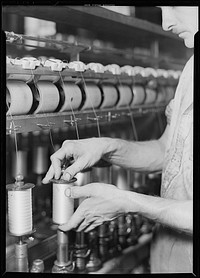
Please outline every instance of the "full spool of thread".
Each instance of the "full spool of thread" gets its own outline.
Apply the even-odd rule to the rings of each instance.
[[[69,181],[61,180],[63,179],[58,180],[52,179],[51,182],[53,182],[53,212],[52,219],[55,224],[59,224],[60,225],[68,222],[68,221],[73,214],[74,210],[74,199],[70,198],[65,195],[65,190],[73,186],[74,186],[74,182],[77,180],[74,178],[73,179]]]
[[[22,180],[24,178],[17,179],[16,177],[16,181],[15,184],[11,184],[7,185],[8,195],[8,213],[9,231],[12,235],[19,236],[29,234],[33,231],[32,212],[32,188],[35,186],[32,184],[25,184],[25,186]]]
[[[146,87],[145,91],[146,91],[145,105],[146,104],[154,103],[156,99],[157,95],[156,91],[155,89]]]
[[[131,105],[131,107],[134,107],[135,105],[139,105],[143,103],[145,99],[145,95],[146,97],[144,87],[140,85],[133,85],[132,88],[133,95],[133,99]]]
[[[101,109],[102,108],[112,107],[115,106],[118,100],[118,94],[117,90],[113,85],[109,84],[103,84],[102,83],[101,88],[103,92],[103,100],[101,105]]]
[[[100,90],[98,86],[94,83],[92,83],[88,82],[87,84],[85,83],[83,87],[85,94],[85,98],[86,98],[84,103],[82,107],[82,109],[88,109],[95,108],[95,109],[99,107],[101,103],[102,99],[101,91]]]
[[[117,104],[117,107],[121,107],[129,105],[131,103],[133,95],[131,89],[128,85],[122,84],[117,86],[119,93],[119,100]]]
[[[37,86],[33,92],[36,100],[38,101],[38,105],[35,111],[34,110],[34,114],[40,113],[53,112],[55,111],[59,103],[59,99],[60,99],[58,88],[52,83],[48,81],[38,81],[36,86]]]
[[[33,97],[32,92],[30,88],[25,82],[21,81],[15,81],[9,80],[8,82],[7,80],[6,100],[8,108],[7,115],[20,115],[27,114],[30,110],[33,103]]]
[[[71,111],[71,109],[77,110],[81,104],[82,100],[82,93],[79,87],[75,84],[68,82],[63,82],[62,87],[64,93],[65,99],[63,104],[60,110],[60,112],[67,111]]]

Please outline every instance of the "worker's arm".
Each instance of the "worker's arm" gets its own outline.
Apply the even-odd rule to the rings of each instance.
[[[138,213],[148,218],[179,231],[187,233],[192,235],[193,227],[193,202],[190,200],[180,201],[182,200],[166,199],[137,193],[118,189],[113,185],[98,183],[94,183],[79,187],[73,187],[66,192],[66,195],[72,198],[80,198],[86,197],[86,198],[77,209],[67,224],[60,227],[63,230],[69,230],[73,228],[78,228],[79,231],[85,229],[88,231],[101,224],[106,221],[109,221],[118,216],[124,213]]]
[[[109,142],[109,147],[111,151],[109,151],[104,155],[104,159],[112,163],[125,168],[130,168],[135,171],[150,172],[162,170],[165,150],[166,145],[168,137],[168,132],[169,126],[168,128],[168,124],[165,130],[161,137],[157,140],[145,141],[141,142],[133,141],[127,141],[119,139],[115,139]]]
[[[149,172],[161,170],[162,168],[166,143],[168,135],[168,126],[159,140],[155,140],[143,142],[131,142],[120,139],[103,137],[104,138],[93,138],[77,140],[66,140],[60,149],[51,156],[51,165],[42,183],[48,183],[54,176],[57,180],[61,174],[61,167],[62,161],[66,158],[73,158],[73,163],[64,171],[63,178],[68,180],[81,171],[87,168],[90,168],[102,158],[114,164],[127,168],[131,168],[136,171],[145,171]]]

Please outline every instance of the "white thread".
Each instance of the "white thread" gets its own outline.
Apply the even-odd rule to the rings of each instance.
[[[16,236],[20,236],[26,234],[27,234],[32,231],[32,202],[31,189],[26,189],[28,190],[18,190],[16,191],[12,190],[8,191],[8,209],[9,229],[10,233],[11,233]]]
[[[133,115],[129,104],[127,104],[127,106],[129,113],[132,127],[133,133],[133,135],[135,139],[135,141],[138,141],[138,136],[135,124],[133,117]],[[121,85],[121,82],[119,78],[118,79],[118,80]]]
[[[140,85],[132,85],[133,99],[131,103],[131,107],[135,107],[133,106],[141,104],[144,102],[145,98],[145,92],[144,88]]]
[[[15,125],[11,111],[9,111],[9,112],[11,119],[12,124],[14,131],[14,140],[15,144],[16,158],[16,163],[18,166],[19,162],[19,155],[18,150],[17,139],[17,135],[15,129]],[[6,103],[8,107],[7,99],[6,102]],[[18,173],[16,174],[20,174],[22,173]]]
[[[129,105],[132,100],[133,94],[131,88],[129,86],[122,84],[121,83],[120,79],[118,79],[120,84],[117,86],[119,91],[120,97],[120,98],[117,104],[117,107],[129,106]]]
[[[161,85],[158,89],[156,101],[156,103],[161,103],[165,102],[166,98],[166,92],[164,87],[162,86]]]
[[[59,112],[67,111],[71,109],[71,110],[78,109],[81,104],[82,100],[82,94],[80,89],[77,85],[72,83],[73,82],[63,82],[63,89],[65,97],[65,100]],[[61,78],[62,80],[62,77]]]
[[[32,169],[33,173],[35,173],[39,175],[44,173],[47,172],[48,168],[48,159],[47,161],[48,153],[48,147],[46,146],[37,146],[33,148],[33,162]]]
[[[27,84],[22,81],[8,81],[6,87],[7,85],[6,100],[8,108],[7,115],[11,114],[14,115],[20,115],[27,114],[30,110],[33,103],[33,98],[31,90]]]
[[[61,225],[67,223],[70,218],[73,214],[74,210],[74,199],[70,198],[65,195],[65,190],[68,188],[72,187],[74,184],[69,184],[53,183],[53,213],[52,218],[54,223]]]
[[[51,130],[48,119],[45,114],[43,110],[41,111],[44,113],[47,124],[49,127],[49,135],[51,144],[54,151],[55,153],[55,150],[53,142]],[[31,73],[33,78],[33,82],[35,86],[35,88],[37,88],[36,83],[34,77],[33,71],[31,69]]]
[[[59,103],[59,92],[56,86],[52,83],[48,81],[38,81],[37,84],[36,88],[38,89],[39,97],[39,104],[34,113],[35,114],[39,113],[54,112],[57,107]]]
[[[102,84],[101,87],[103,91],[104,98],[102,104],[101,103],[101,108],[106,108],[115,106],[118,100],[118,94],[116,89],[113,85],[107,84]]]
[[[69,103],[72,113],[74,120],[75,127],[76,131],[77,139],[79,139],[79,133],[77,124],[77,120],[73,109],[71,101],[69,101]],[[64,91],[65,95],[66,95],[65,89],[65,85],[62,77],[60,73],[59,71],[59,73],[62,85],[62,87]]]
[[[89,100],[91,104],[92,109],[96,119],[97,125],[98,137],[101,137],[101,135],[99,121],[98,117],[94,108],[93,104],[91,100],[90,95],[87,91],[87,87],[82,73],[81,71],[81,76],[83,81],[86,94],[87,95]]]
[[[146,87],[146,91],[145,89],[146,93],[145,104],[149,104],[155,102],[157,94],[156,93],[155,89]]]
[[[19,174],[21,174],[25,177],[27,177],[27,158],[28,152],[26,151],[18,150],[12,153],[12,177],[16,178],[15,177]]]
[[[86,85],[84,81],[84,86],[86,98],[84,103],[82,107],[82,109],[91,109],[98,108],[101,103],[102,97],[101,92],[97,85],[95,83],[91,83],[91,82]]]

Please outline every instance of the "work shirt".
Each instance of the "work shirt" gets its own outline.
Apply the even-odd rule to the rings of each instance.
[[[179,81],[174,98],[168,105],[165,112],[169,126],[169,135],[166,148],[163,170],[162,174],[161,193],[162,198],[181,200],[189,200],[193,199],[193,61],[193,55],[187,63],[184,68]],[[151,249],[151,273],[193,273],[193,240],[192,236],[165,226],[160,224],[157,224],[153,238]]]

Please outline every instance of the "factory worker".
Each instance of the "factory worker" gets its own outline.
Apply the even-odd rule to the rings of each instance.
[[[174,99],[169,104],[166,109],[167,125],[165,131],[159,139],[145,142],[132,142],[114,138],[94,138],[79,140],[66,140],[60,149],[51,156],[51,165],[42,183],[46,183],[52,178],[60,179],[61,173],[61,164],[64,158],[74,158],[74,163],[65,170],[63,177],[68,180],[83,169],[91,167],[102,158],[111,163],[140,172],[152,172],[162,170],[162,180],[160,197],[146,195],[134,192],[120,190],[114,185],[99,183],[93,183],[80,187],[73,187],[65,192],[66,196],[73,198],[87,197],[80,205],[68,222],[59,228],[64,231],[75,228],[79,231],[83,230],[87,232],[95,227],[124,213],[138,213],[157,222],[152,242],[150,264],[152,273],[184,273],[193,272],[193,147],[193,55],[187,63],[184,68],[177,87]],[[194,48],[194,36],[198,29],[198,7],[192,6],[162,6],[162,26],[165,31],[171,31],[183,39],[186,47]]]

